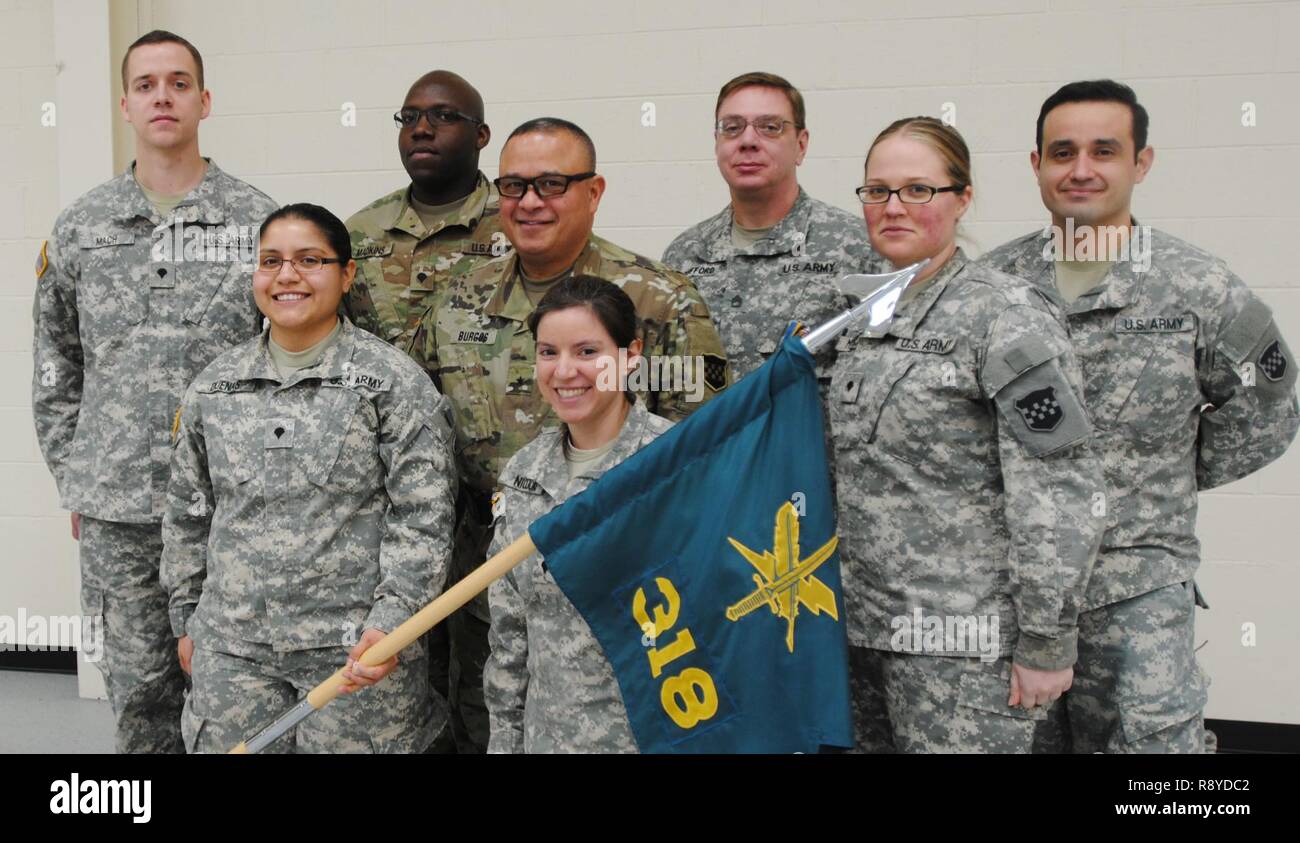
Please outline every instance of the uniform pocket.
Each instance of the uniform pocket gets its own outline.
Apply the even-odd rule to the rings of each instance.
[[[1145,362],[1116,417],[1113,425],[1125,431],[1129,439],[1148,444],[1158,444],[1184,436],[1189,427],[1189,421],[1198,411],[1205,399],[1201,392],[1195,368],[1195,335],[1189,331],[1176,333],[1120,334],[1116,356],[1132,356]]]
[[[1120,702],[1119,707],[1121,726],[1126,743],[1131,745],[1142,741],[1164,730],[1182,725],[1195,718],[1200,718],[1208,699],[1208,680],[1199,665],[1194,665],[1191,682],[1182,687],[1174,688],[1159,698],[1138,701]]]
[[[958,693],[958,705],[984,712],[1015,719],[1039,721],[1047,719],[1048,707],[1039,706],[1027,710],[1020,706],[1011,707],[1007,703],[1010,693],[1010,678],[1011,662],[1003,660],[991,665],[981,662],[969,667],[960,677]]]
[[[315,415],[323,421],[322,429],[314,433],[310,443],[299,437],[296,447],[305,448],[306,476],[312,484],[331,490],[359,494],[382,483],[382,467],[378,452],[378,418],[374,406],[357,393],[347,388],[322,388],[320,397],[321,405]]]
[[[841,359],[832,377],[830,389],[830,413],[837,449],[852,449],[877,440],[882,411],[898,383],[916,362],[915,358],[898,356],[870,359],[864,355],[858,354]]]
[[[460,450],[472,443],[491,438],[500,427],[494,394],[489,381],[489,373],[477,346],[456,344],[449,344],[438,347],[438,375],[442,391],[452,403],[456,422],[457,449]]]

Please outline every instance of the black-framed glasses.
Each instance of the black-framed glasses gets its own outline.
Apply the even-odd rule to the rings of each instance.
[[[501,196],[509,198],[523,198],[530,184],[539,197],[544,198],[565,194],[570,183],[590,179],[598,174],[593,171],[571,175],[547,173],[531,178],[526,178],[511,176],[500,177],[493,180]]]
[[[912,184],[896,189],[890,189],[882,185],[870,185],[857,188],[855,192],[863,204],[886,204],[893,195],[897,194],[901,202],[908,204],[925,204],[930,202],[936,193],[951,192],[959,192],[965,189],[965,185],[951,185],[938,188],[922,184]]]
[[[741,136],[747,127],[752,125],[759,134],[768,138],[777,138],[783,134],[785,125],[796,125],[793,121],[787,120],[774,115],[757,117],[751,120],[736,116],[721,118],[715,123],[715,133],[727,139],[735,139]]]
[[[475,125],[483,124],[483,121],[450,108],[440,107],[425,109],[419,109],[411,107],[404,107],[393,115],[395,125],[401,128],[414,126],[423,115],[430,126],[435,128],[449,126],[461,121],[465,121]]]
[[[290,263],[298,273],[312,273],[320,270],[327,264],[342,263],[341,258],[327,258],[314,255],[303,255],[289,260],[277,255],[268,255],[259,258],[256,271],[267,273],[278,273],[285,263]]]

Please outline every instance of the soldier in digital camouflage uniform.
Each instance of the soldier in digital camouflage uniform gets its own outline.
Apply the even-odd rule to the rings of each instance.
[[[491,138],[480,93],[462,77],[443,69],[423,75],[411,86],[395,119],[399,129],[398,152],[412,183],[364,207],[347,220],[359,273],[345,299],[345,308],[357,325],[381,337],[427,368],[423,350],[412,343],[419,321],[439,289],[493,257],[505,255],[511,249],[499,221],[499,203],[496,190],[479,169],[479,155]],[[432,690],[450,705],[450,731],[437,742],[436,751],[484,752],[489,734],[482,700],[481,669],[487,654],[486,630],[489,616],[484,597],[457,611],[428,635]],[[481,549],[482,536],[465,534],[457,542],[475,550],[457,554],[446,583],[452,586],[471,570],[456,564]],[[458,505],[466,506],[470,495],[461,493]],[[459,518],[463,530],[471,523],[467,518]]]
[[[719,213],[681,233],[664,252],[663,262],[692,278],[709,305],[726,348],[734,378],[755,370],[775,351],[790,320],[816,325],[849,307],[836,282],[843,275],[874,271],[876,262],[859,217],[811,197],[798,185],[796,169],[803,161],[809,140],[802,94],[784,78],[768,73],[746,73],[727,82],[720,91],[715,108],[715,153],[720,171],[730,190],[731,203]],[[835,353],[828,345],[817,356],[819,373],[824,379]]]
[[[258,271],[258,297],[271,323],[265,333],[222,355],[202,372],[187,392],[180,414],[164,532],[163,585],[169,590],[171,626],[184,647],[192,642],[192,688],[182,721],[187,751],[224,752],[271,722],[337,669],[420,609],[440,592],[450,551],[455,482],[450,409],[423,371],[399,351],[335,315],[350,270],[327,265],[311,273],[281,267]],[[445,721],[445,712],[429,693],[425,650],[419,643],[403,651],[388,681],[334,702],[273,745],[273,751],[421,753]],[[326,218],[344,247],[349,243],[343,223],[317,206],[290,206],[270,217],[262,247],[284,257],[285,220]],[[325,338],[290,353],[278,333],[314,299]],[[269,298],[310,291],[306,304]],[[302,249],[328,243],[320,236]]]
[[[261,324],[249,281],[257,227],[276,205],[269,197],[198,155],[198,124],[208,113],[211,95],[204,89],[201,58],[192,45],[169,32],[150,32],[132,45],[123,63],[123,112],[135,131],[137,160],[128,171],[89,192],[62,212],[38,257],[35,303],[33,410],[39,443],[80,540],[81,598],[84,614],[103,617],[103,659],[99,662],[116,722],[118,752],[182,752],[179,719],[185,685],[167,620],[167,598],[157,581],[173,416],[188,383],[220,352],[257,334]]]
[[[1091,428],[1080,404],[1081,384],[1068,339],[1028,284],[967,261],[954,239],[955,226],[970,201],[969,153],[957,132],[930,117],[900,121],[884,131],[869,152],[866,189],[902,190],[921,174],[927,189],[955,186],[958,193],[932,192],[923,204],[905,204],[899,195],[864,196],[873,246],[897,266],[930,257],[934,270],[909,286],[884,336],[872,339],[854,331],[841,338],[828,401],[839,482],[838,512],[857,749],[870,752],[1030,752],[1036,722],[1069,683],[1080,598],[1102,533],[1100,464],[1087,447]],[[918,150],[929,151],[927,173],[916,173]],[[909,236],[881,235],[886,228],[911,231]]]
[[[690,280],[658,263],[623,249],[590,233],[604,179],[595,176],[572,182],[562,194],[540,200],[531,185],[522,198],[502,197],[502,223],[515,248],[511,254],[491,261],[440,289],[423,319],[415,343],[443,393],[451,400],[456,415],[458,467],[463,481],[454,570],[469,571],[483,562],[491,535],[490,497],[505,461],[555,419],[533,386],[534,346],[525,323],[544,290],[562,276],[585,273],[614,282],[632,297],[640,320],[647,354],[693,360],[690,382],[652,384],[664,388],[641,395],[649,411],[674,420],[683,418],[726,385],[726,358],[704,302]],[[544,172],[574,175],[595,170],[594,150],[588,150],[581,129],[547,119],[523,124],[502,150],[502,176],[530,178]],[[486,638],[488,611],[484,595],[469,604]]]
[[[1066,85],[1043,104],[1038,123],[1038,150],[1030,157],[1054,225],[999,247],[981,260],[1034,283],[1069,333],[1083,373],[1085,402],[1097,431],[1093,442],[1104,462],[1108,504],[1106,530],[1079,619],[1079,658],[1073,687],[1040,733],[1039,750],[1089,752],[1202,752],[1204,745],[1202,714],[1209,684],[1194,656],[1194,604],[1205,605],[1192,582],[1201,557],[1195,531],[1197,493],[1245,477],[1282,455],[1296,434],[1295,360],[1266,305],[1217,258],[1168,234],[1138,225],[1130,211],[1132,189],[1152,164],[1147,115],[1129,87],[1105,80]],[[1060,260],[1068,219],[1075,232],[1117,230],[1129,241],[1126,250],[1094,260]]]
[[[638,751],[615,674],[587,623],[558,586],[535,553],[491,585],[491,655],[485,674],[485,694],[491,719],[491,753],[629,753]],[[623,392],[582,396],[578,405],[564,408],[567,424],[547,428],[511,457],[500,476],[500,490],[494,504],[495,528],[490,554],[498,553],[525,532],[532,522],[584,490],[610,468],[617,465],[671,427],[672,422],[650,413],[641,400],[628,405]],[[618,348],[639,353],[634,308],[626,296],[590,276],[576,275],[558,283],[542,301],[529,323],[546,355],[538,362],[537,390],[554,393],[560,388],[589,386],[598,363],[575,360],[559,363],[570,341],[603,343],[600,355]],[[556,328],[554,320],[546,324],[545,315],[577,306],[588,308],[594,325]],[[601,444],[602,419],[624,415],[615,435]]]

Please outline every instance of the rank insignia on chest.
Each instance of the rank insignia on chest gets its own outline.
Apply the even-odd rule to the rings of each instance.
[[[513,482],[513,487],[518,490],[529,494],[540,495],[543,491],[541,485],[535,480],[517,474]]]
[[[743,303],[741,296],[737,295],[730,300],[730,306],[735,307],[740,307]]]
[[[1037,432],[1049,432],[1055,430],[1064,418],[1064,413],[1055,393],[1055,388],[1049,386],[1030,392],[1013,403],[1030,429]]]
[[[1288,362],[1279,341],[1275,341],[1265,348],[1258,360],[1259,370],[1271,381],[1280,381],[1285,374],[1288,366]]]

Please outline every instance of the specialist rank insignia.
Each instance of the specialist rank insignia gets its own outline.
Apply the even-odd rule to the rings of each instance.
[[[759,571],[752,577],[757,589],[725,611],[727,619],[734,622],[763,606],[787,622],[786,645],[792,654],[795,649],[795,622],[801,604],[817,615],[824,611],[838,621],[834,591],[813,575],[817,568],[829,559],[837,548],[838,536],[833,536],[807,558],[801,558],[798,515],[793,503],[786,501],[776,513],[773,548],[759,553],[748,548],[730,536],[728,542]]]
[[[1049,432],[1055,430],[1064,418],[1064,413],[1055,393],[1055,387],[1048,386],[1031,392],[1015,401],[1014,405],[1030,429],[1037,432]]]

